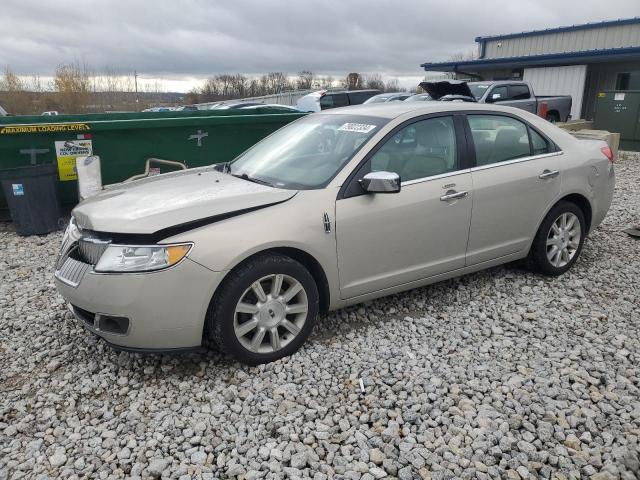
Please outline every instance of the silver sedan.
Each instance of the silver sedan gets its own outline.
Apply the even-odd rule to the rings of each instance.
[[[533,269],[547,275],[561,275],[575,264],[588,234],[601,223],[610,205],[615,184],[612,152],[603,142],[579,140],[532,114],[506,107],[446,102],[396,102],[343,108],[306,116],[270,135],[230,163],[147,178],[111,188],[75,207],[56,268],[56,285],[72,312],[87,328],[117,348],[138,351],[159,351],[198,348],[206,336],[241,361],[252,364],[269,362],[297,351],[309,335],[319,312],[331,310],[524,258]]]

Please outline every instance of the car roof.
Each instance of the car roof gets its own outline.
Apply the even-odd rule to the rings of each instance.
[[[492,81],[482,81],[466,82],[470,85],[476,85],[480,84],[489,85],[512,84],[517,83],[526,83],[522,80],[494,80]]]
[[[470,102],[448,102],[433,101],[429,102],[398,102],[376,103],[365,104],[343,107],[328,109],[315,114],[324,115],[338,114],[371,116],[390,119],[398,117],[407,113],[414,112],[416,116],[421,115],[435,113],[442,113],[468,110],[491,111],[522,114],[522,110],[511,107],[500,106],[491,104],[482,104]]]
[[[354,93],[358,93],[367,92],[365,93],[376,92],[381,93],[380,90],[374,89],[361,89],[357,90],[346,90],[330,91],[326,91],[325,95],[336,94],[348,93],[349,94]]]

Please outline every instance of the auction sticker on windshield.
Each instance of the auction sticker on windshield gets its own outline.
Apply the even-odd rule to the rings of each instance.
[[[343,131],[363,133],[368,133],[377,127],[374,125],[355,123],[346,123],[339,127],[337,131]]]

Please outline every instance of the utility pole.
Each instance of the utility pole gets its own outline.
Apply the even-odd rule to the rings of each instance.
[[[135,89],[136,99],[136,103],[139,103],[138,90],[137,78],[138,78],[137,72],[138,71],[134,70],[134,79]]]

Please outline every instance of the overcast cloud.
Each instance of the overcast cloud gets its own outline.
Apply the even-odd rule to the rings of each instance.
[[[369,0],[291,0],[287,1],[247,0],[219,1],[195,0],[2,0],[0,4],[0,66],[8,65],[20,75],[51,75],[57,64],[76,60],[85,61],[97,70],[109,66],[121,72],[136,70],[146,76],[175,79],[190,77],[202,78],[216,73],[237,72],[252,74],[274,71],[297,72],[306,68],[320,74],[342,75],[350,71],[381,73],[386,76],[412,76],[421,74],[419,63],[446,60],[453,54],[473,50],[475,36],[512,32],[640,15],[640,0],[508,0],[442,1],[408,0],[392,2]]]

